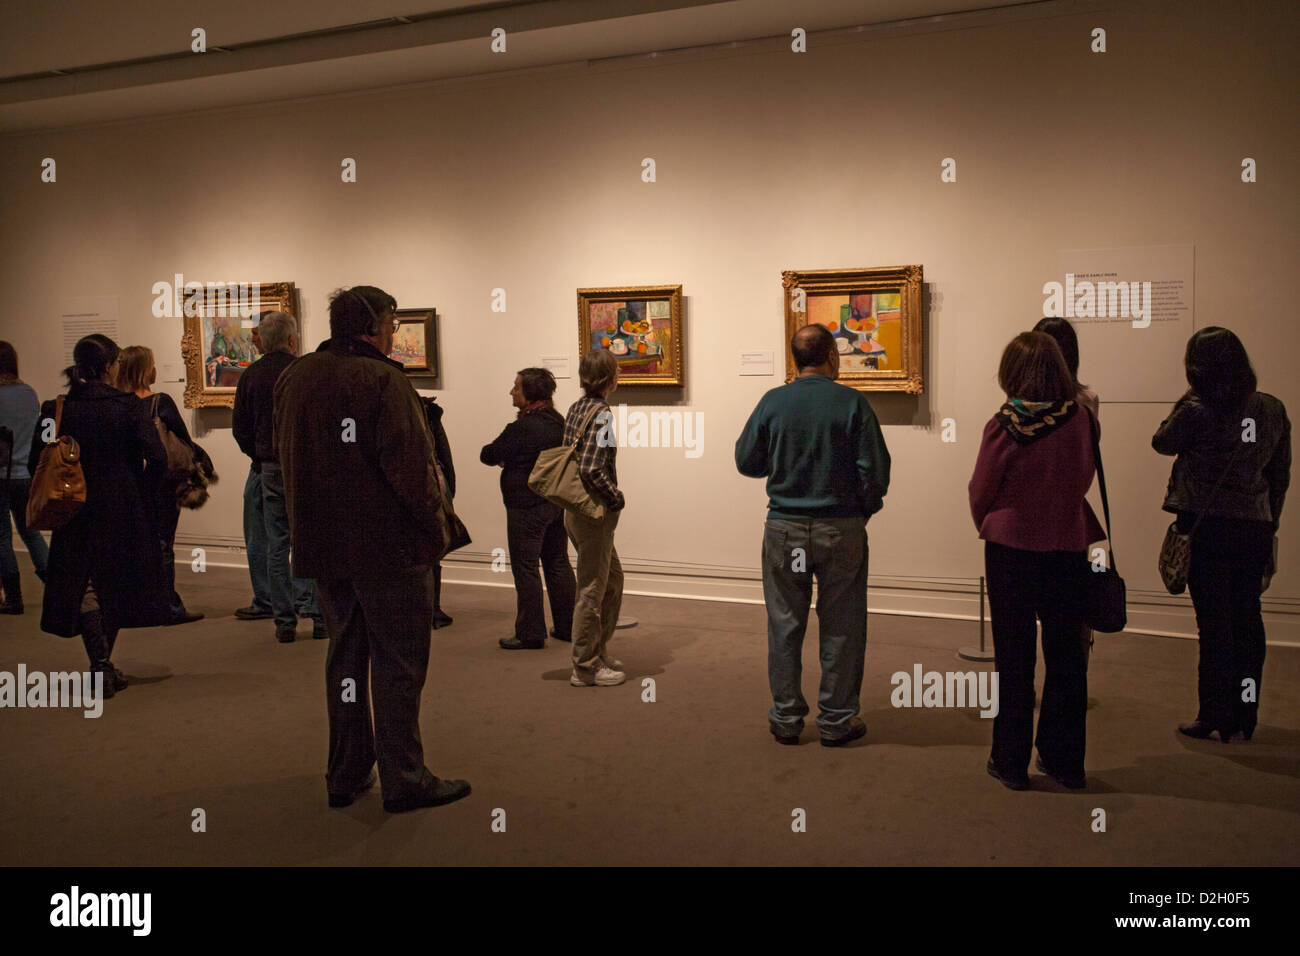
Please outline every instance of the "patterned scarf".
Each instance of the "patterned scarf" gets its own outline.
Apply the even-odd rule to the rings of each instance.
[[[996,416],[1006,431],[1018,444],[1027,445],[1053,432],[1068,422],[1078,410],[1078,405],[1074,400],[1054,401],[1027,401],[1020,399],[1012,399],[1003,405]]]
[[[517,418],[521,418],[526,415],[532,414],[542,409],[554,408],[552,399],[544,399],[528,403],[517,412]]]

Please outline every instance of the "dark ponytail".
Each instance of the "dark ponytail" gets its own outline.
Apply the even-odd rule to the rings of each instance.
[[[73,364],[63,371],[70,387],[81,388],[91,383],[100,381],[118,357],[120,350],[116,343],[106,336],[96,333],[80,339],[74,348],[73,355]]]

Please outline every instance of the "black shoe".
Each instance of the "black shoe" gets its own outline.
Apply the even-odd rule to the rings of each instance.
[[[168,622],[167,626],[174,626],[194,622],[203,619],[205,615],[200,612],[191,612],[185,610],[176,615]]]
[[[1180,724],[1177,729],[1184,735],[1196,739],[1208,739],[1218,730],[1221,741],[1226,743],[1230,740],[1234,733],[1233,729],[1217,727],[1207,722],[1197,720],[1187,724]]]
[[[240,620],[256,620],[269,619],[274,617],[274,612],[270,609],[264,609],[260,608],[255,605],[250,606],[238,609],[234,612],[234,616]]]
[[[327,640],[329,636],[326,622],[322,619],[313,621],[312,639],[316,640]]]
[[[991,758],[986,765],[988,774],[998,780],[1009,789],[1017,791],[1023,791],[1031,788],[1027,772],[1016,774],[1004,773],[998,770]]]
[[[517,636],[510,636],[512,637],[499,639],[499,646],[504,649],[510,650],[523,649],[540,649],[544,647],[544,642],[540,643],[530,643],[521,641]]]
[[[328,796],[328,805],[332,808],[341,808],[349,806],[362,794],[373,787],[377,781],[377,775],[373,767],[366,779],[359,788],[350,793],[338,793],[330,792]]]
[[[1050,777],[1059,784],[1069,789],[1086,789],[1086,775],[1082,773],[1074,774],[1066,774],[1058,773],[1055,769],[1044,763],[1041,753],[1037,756],[1036,765],[1038,770]]]
[[[385,811],[391,813],[401,813],[425,807],[439,806],[453,802],[470,794],[471,790],[470,784],[463,780],[447,780],[434,777],[424,791],[407,798],[384,802]]]
[[[559,634],[553,626],[550,630],[549,635],[551,638],[562,642],[571,643],[572,639],[571,635],[568,634],[564,635]]]
[[[833,738],[821,737],[821,745],[828,747],[836,747],[843,746],[866,735],[867,729],[863,719],[855,716],[851,720],[849,732],[842,736]]]
[[[294,642],[296,637],[296,625],[276,625],[275,634],[276,640],[281,643],[287,643]]]
[[[440,609],[434,609],[432,616],[432,629],[438,629],[443,627],[450,626],[454,620]]]
[[[128,680],[124,674],[114,665],[108,662],[108,671],[105,672],[105,679],[106,685],[110,680],[110,674],[114,692],[126,689],[129,684]]]
[[[101,673],[103,682],[102,687],[102,699],[111,699],[117,691],[115,684],[113,669],[107,660],[92,663],[91,668],[92,679],[95,673]]]
[[[798,745],[800,741],[800,734],[795,734],[791,735],[783,728],[779,728],[777,724],[769,722],[769,729],[776,741],[780,744],[790,746]]]

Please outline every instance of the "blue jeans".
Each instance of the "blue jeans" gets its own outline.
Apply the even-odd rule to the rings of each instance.
[[[276,624],[282,626],[295,625],[299,616],[320,620],[321,613],[316,601],[314,581],[292,577],[290,569],[291,540],[282,473],[278,463],[263,462],[262,467],[262,505],[267,545],[266,556],[272,607]]]
[[[817,723],[822,737],[835,738],[848,734],[852,717],[857,716],[864,668],[866,636],[868,546],[864,518],[782,519],[769,517],[765,526],[762,554],[762,575],[768,619],[769,679],[773,700],[768,720],[785,736],[800,733],[809,709],[801,691],[802,647],[809,616],[814,576],[817,582],[820,653],[822,667]]]
[[[26,526],[26,506],[30,485],[30,478],[6,481],[0,478],[0,488],[4,489],[0,496],[0,576],[13,577],[19,575],[19,568],[12,544],[12,532],[9,516],[11,512],[20,537],[26,545],[37,575],[41,580],[45,579],[48,562],[48,547],[40,532]]]
[[[243,528],[249,572],[254,596],[252,606],[260,610],[268,611],[272,609],[270,584],[267,567],[267,545],[262,498],[262,475],[251,466],[244,490]]]

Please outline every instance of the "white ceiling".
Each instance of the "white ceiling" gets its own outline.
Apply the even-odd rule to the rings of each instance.
[[[508,3],[474,0],[313,0],[309,3],[268,0],[6,0],[0,7],[0,132],[57,128],[242,105],[779,36],[800,25],[809,33],[1035,3],[1041,0],[528,0]],[[300,34],[397,17],[411,17],[411,22],[304,37]],[[492,53],[488,36],[495,25],[507,29],[507,54]],[[190,54],[191,29],[204,27],[210,52]],[[222,53],[211,49],[256,41],[276,41]],[[134,64],[122,62],[152,57],[165,58]]]

